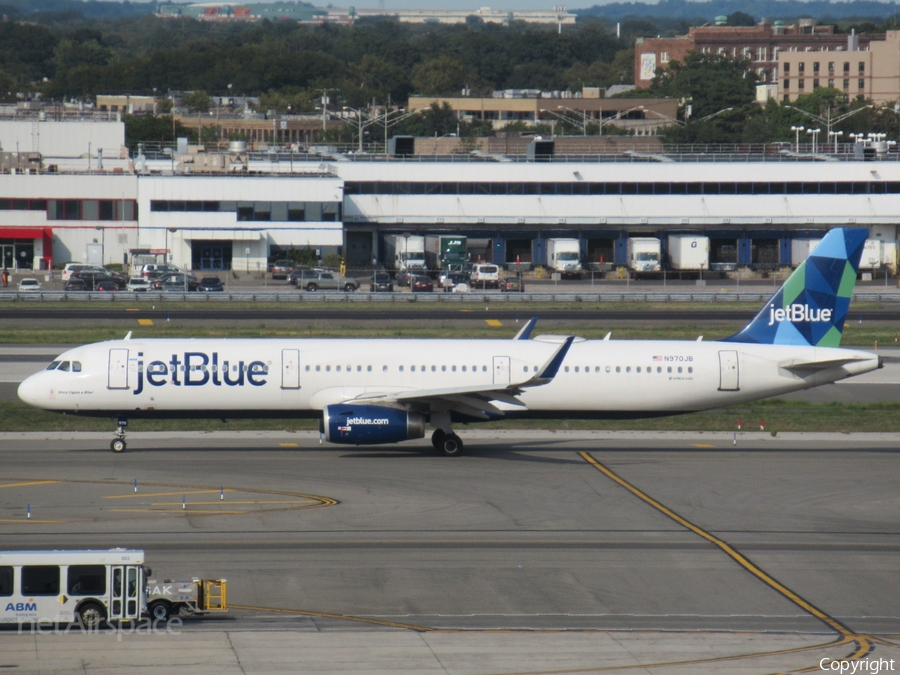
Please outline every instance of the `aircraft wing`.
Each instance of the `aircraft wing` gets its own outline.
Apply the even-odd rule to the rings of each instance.
[[[575,337],[568,337],[541,368],[529,379],[515,383],[412,390],[400,392],[386,392],[382,393],[369,391],[344,402],[362,402],[374,404],[408,404],[414,407],[424,407],[434,410],[450,410],[485,419],[495,416],[502,416],[504,412],[490,402],[495,401],[517,406],[525,406],[517,397],[527,388],[548,384],[554,379]]]

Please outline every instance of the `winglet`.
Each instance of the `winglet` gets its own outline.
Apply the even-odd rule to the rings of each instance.
[[[537,322],[537,317],[532,317],[534,318],[529,319],[520,331],[515,335],[514,340],[526,340],[530,339],[531,334]]]
[[[522,387],[538,386],[547,384],[553,380],[557,374],[559,369],[565,358],[569,349],[576,336],[570,336],[563,342],[551,358],[544,364],[539,373],[532,378],[517,386]]]

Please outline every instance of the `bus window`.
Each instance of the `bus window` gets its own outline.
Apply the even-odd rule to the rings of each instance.
[[[21,594],[24,596],[52,596],[59,595],[60,589],[60,573],[59,566],[23,566],[21,570]]]
[[[101,596],[106,594],[106,567],[103,565],[74,565],[68,567],[68,582],[67,586],[69,594],[74,596],[83,595]]]
[[[0,596],[5,597],[10,597],[13,593],[13,566],[0,566]]]

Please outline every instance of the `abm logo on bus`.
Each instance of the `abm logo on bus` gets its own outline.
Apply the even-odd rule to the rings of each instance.
[[[21,612],[37,612],[37,607],[36,603],[32,602],[28,602],[26,603],[22,602],[14,603],[11,602],[6,605],[5,611],[10,612],[10,611]]]

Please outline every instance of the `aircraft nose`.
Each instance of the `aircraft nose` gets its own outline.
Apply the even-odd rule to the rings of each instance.
[[[40,407],[38,400],[38,394],[40,386],[37,375],[32,375],[20,383],[17,392],[19,398],[25,403],[33,406]]]

